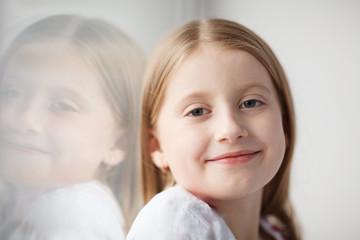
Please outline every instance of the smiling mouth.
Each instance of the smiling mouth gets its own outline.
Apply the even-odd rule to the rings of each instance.
[[[205,162],[224,164],[229,164],[229,165],[245,163],[250,161],[260,153],[262,151],[258,151],[242,150],[244,151],[232,152],[223,154],[211,159],[210,159]]]
[[[30,144],[14,142],[12,141],[8,141],[4,140],[6,141],[2,141],[2,148],[10,151],[13,152],[25,154],[31,154],[29,155],[38,154],[49,154],[51,153],[38,147]]]

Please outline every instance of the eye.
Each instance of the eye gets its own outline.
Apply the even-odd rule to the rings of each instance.
[[[56,102],[50,105],[50,110],[56,112],[77,112],[77,109],[69,104],[64,102]]]
[[[6,89],[2,91],[1,92],[1,98],[4,99],[12,99],[21,98],[23,94],[22,93],[20,90],[9,88],[10,89]]]
[[[258,107],[258,106],[263,104],[263,102],[256,100],[248,100],[244,102],[240,105],[240,108],[244,108],[246,109]]]
[[[188,113],[187,115],[190,116],[196,117],[204,115],[209,113],[209,110],[208,110],[204,108],[197,108],[193,110]]]

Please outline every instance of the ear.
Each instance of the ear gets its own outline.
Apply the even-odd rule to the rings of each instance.
[[[153,132],[150,132],[149,147],[149,148],[151,155],[152,160],[155,165],[164,172],[168,169],[168,165],[166,161],[165,162],[164,154],[162,150],[159,142],[157,137],[156,136]]]
[[[112,147],[109,151],[107,155],[104,159],[103,161],[106,166],[111,167],[112,167],[118,164],[125,159],[127,142],[125,141],[126,137],[124,133],[122,133],[115,141],[113,146]]]
[[[106,166],[111,167],[112,167],[118,164],[122,161],[124,160],[125,156],[125,151],[124,151],[120,149],[112,149],[104,159],[103,162]]]

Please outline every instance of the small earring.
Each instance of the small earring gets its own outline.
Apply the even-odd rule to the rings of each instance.
[[[112,155],[110,155],[109,159],[109,163],[112,164],[115,162],[115,157]]]
[[[103,162],[105,166],[106,170],[110,170],[112,166],[115,161],[115,157],[111,154],[108,154],[105,158]]]
[[[167,171],[168,167],[168,165],[164,158],[164,155],[161,153],[157,151],[155,152],[153,152],[151,158],[152,156],[153,162],[156,166],[158,168],[163,172],[165,173]]]
[[[165,171],[166,173],[168,169],[168,165],[164,159],[162,159],[160,163],[160,170],[165,173]]]

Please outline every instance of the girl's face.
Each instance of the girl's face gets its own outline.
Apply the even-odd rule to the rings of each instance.
[[[268,72],[257,59],[245,51],[220,49],[209,45],[204,45],[191,54],[171,77],[153,134],[150,144],[153,150],[152,155],[155,164],[160,167],[162,160],[166,162],[177,183],[196,195],[206,200],[235,200],[259,191],[274,177],[282,162],[285,151],[285,138],[282,123],[282,117],[277,95]]]
[[[118,128],[115,119],[102,91],[96,70],[80,58],[74,51],[62,44],[42,42],[23,46],[15,53],[8,64],[1,80],[0,136],[1,164],[0,168],[3,175],[9,180],[15,183],[31,184],[29,185],[87,181],[96,177],[97,170],[101,162],[116,146]]]

